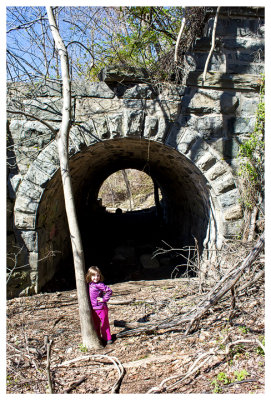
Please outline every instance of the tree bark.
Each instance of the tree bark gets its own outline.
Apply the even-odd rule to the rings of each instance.
[[[128,198],[129,196],[130,208],[130,212],[134,207],[132,194],[130,182],[127,174],[126,170],[122,170],[122,173],[126,187]]]
[[[81,330],[83,345],[89,348],[99,349],[101,346],[95,330],[93,324],[85,279],[85,267],[84,256],[80,232],[77,219],[75,205],[68,160],[68,149],[71,114],[71,85],[69,71],[69,65],[68,54],[57,27],[52,7],[47,6],[47,13],[53,37],[60,56],[63,87],[63,96],[62,119],[61,126],[56,138],[60,162],[60,166],[63,188],[65,205],[72,246],[77,291]]]

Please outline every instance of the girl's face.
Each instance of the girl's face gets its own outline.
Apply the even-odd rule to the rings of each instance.
[[[94,273],[91,277],[92,282],[97,283],[100,281],[100,275],[97,271],[96,273]]]

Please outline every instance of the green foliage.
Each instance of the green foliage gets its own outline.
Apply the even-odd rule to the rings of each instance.
[[[218,393],[222,392],[223,386],[224,385],[228,385],[234,382],[240,382],[244,380],[249,374],[245,369],[243,369],[239,371],[234,371],[234,378],[229,377],[225,372],[221,372],[217,374],[216,378],[212,380],[211,384],[213,387],[213,393]]]
[[[84,345],[81,343],[80,342],[79,347],[81,352],[86,353],[88,350],[88,348]]]
[[[249,332],[249,328],[248,328],[245,326],[240,326],[239,329],[243,334],[247,334]]]
[[[120,7],[120,22],[126,25],[125,35],[124,31],[116,32],[113,38],[114,42],[109,55],[108,63],[121,63],[144,68],[152,69],[162,54],[166,53],[175,43],[180,25],[182,21],[183,12],[181,7]]]
[[[213,393],[219,393],[222,391],[222,387],[221,384],[222,384],[226,385],[231,383],[231,379],[223,372],[220,372],[216,377],[210,384],[214,386]]]
[[[264,139],[265,117],[265,103],[264,99],[265,87],[264,75],[262,78],[260,93],[260,99],[257,110],[255,127],[248,140],[241,144],[239,150],[239,158],[240,162],[238,174],[240,176],[243,187],[243,203],[246,209],[252,210],[257,203],[258,203],[259,197],[263,195],[264,187]]]
[[[240,370],[242,371],[234,371],[234,375],[236,379],[236,381],[240,382],[241,381],[245,379],[249,374],[248,373],[245,369]]]

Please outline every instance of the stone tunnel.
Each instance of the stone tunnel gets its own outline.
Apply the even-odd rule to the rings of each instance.
[[[164,241],[175,247],[189,245],[194,245],[194,236],[202,246],[207,233],[211,212],[209,191],[204,177],[198,168],[194,166],[192,162],[175,150],[163,144],[142,139],[122,138],[95,144],[71,158],[70,164],[79,222],[87,265],[100,265],[105,274],[111,281],[137,277],[142,279],[148,277],[147,271],[142,270],[139,261],[141,254],[152,254],[159,245]],[[131,168],[146,172],[156,183],[161,190],[162,200],[158,211],[155,206],[149,209],[124,213],[120,215],[109,213],[98,203],[98,193],[102,184],[108,176],[119,170]],[[41,258],[50,250],[57,249],[61,250],[62,263],[71,263],[72,258],[61,185],[60,174],[56,173],[46,188],[40,202],[37,219],[37,227],[39,239],[38,247],[42,250]],[[52,263],[41,262],[39,268],[43,265],[47,270],[39,275],[46,277],[53,274],[59,261],[57,256],[52,258]],[[124,259],[114,257],[114,249],[122,247]],[[158,275],[166,277],[169,273],[168,268]],[[47,268],[52,268],[51,274]]]
[[[243,211],[241,205],[237,170],[238,164],[238,146],[253,130],[259,95],[259,79],[264,67],[263,58],[251,58],[251,53],[264,54],[264,9],[255,7],[223,7],[218,22],[219,46],[212,56],[204,85],[202,83],[202,72],[208,53],[206,42],[210,43],[214,13],[208,15],[204,32],[205,37],[197,41],[186,58],[188,72],[184,82],[177,84],[154,84],[131,79],[131,75],[110,79],[110,70],[104,73],[102,82],[76,82],[72,87],[73,112],[69,146],[70,166],[76,205],[84,249],[86,265],[98,264],[104,272],[108,282],[126,279],[149,279],[168,278],[174,265],[161,259],[159,268],[143,271],[140,257],[151,254],[165,242],[175,248],[194,245],[196,239],[200,249],[219,249],[224,239],[239,235],[243,225]],[[8,153],[10,164],[8,175],[8,248],[16,246],[22,250],[18,256],[18,262],[26,267],[14,271],[8,287],[8,297],[37,293],[55,280],[57,274],[64,279],[62,289],[74,287],[71,247],[66,217],[55,136],[43,123],[8,114],[8,138],[13,150]],[[161,191],[162,199],[152,208],[118,214],[110,213],[99,203],[98,192],[104,181],[116,171],[129,168],[141,170],[148,174]],[[61,85],[54,84],[40,87],[34,100],[23,98],[26,112],[48,122],[58,131],[61,120]],[[21,91],[27,93],[27,85],[22,84],[18,87],[8,86],[8,98]],[[124,251],[122,260],[117,249]]]

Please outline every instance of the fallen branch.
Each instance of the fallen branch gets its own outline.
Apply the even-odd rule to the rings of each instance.
[[[45,336],[44,339],[44,343],[46,347],[47,351],[47,359],[46,370],[48,382],[49,392],[51,394],[53,394],[53,387],[50,370],[50,364],[51,346],[53,341],[51,339],[50,342],[48,336]]]
[[[201,302],[195,309],[195,314],[192,319],[186,331],[186,335],[190,332],[192,325],[204,315],[210,307],[215,305],[226,293],[234,287],[242,275],[244,270],[250,266],[256,259],[262,250],[264,246],[264,234],[263,234],[253,249],[242,263],[240,267],[232,270],[222,278],[220,282],[215,286],[217,292],[213,289],[209,294],[206,299]],[[224,283],[228,278],[228,281],[225,285]],[[223,282],[223,285],[220,283]]]

